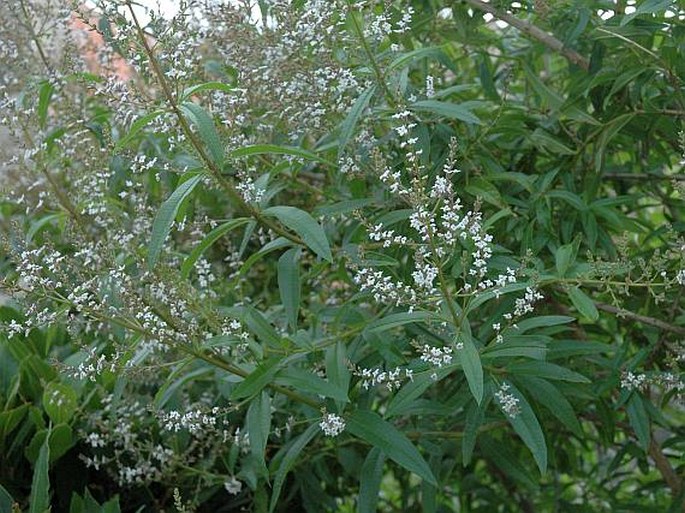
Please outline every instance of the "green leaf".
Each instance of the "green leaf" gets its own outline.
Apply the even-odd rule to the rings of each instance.
[[[55,382],[46,385],[43,395],[43,407],[54,424],[68,423],[75,413],[77,406],[77,396],[75,391],[70,386]]]
[[[435,370],[435,374],[437,375],[437,379],[433,379],[428,373],[423,373],[417,376],[411,381],[403,386],[394,396],[390,402],[387,409],[386,417],[396,416],[409,409],[424,392],[438,381],[453,372],[454,368],[450,367],[443,367]]]
[[[310,371],[296,368],[288,368],[281,371],[277,377],[276,382],[280,384],[284,384],[298,390],[314,394],[332,398],[339,401],[348,402],[347,391],[342,389],[318,376]]]
[[[635,115],[634,113],[627,113],[614,118],[605,125],[604,128],[597,141],[594,153],[595,165],[595,170],[598,174],[601,170],[604,162],[604,156],[608,143],[620,132],[622,128],[632,120]]]
[[[340,132],[338,150],[338,155],[341,155],[354,133],[355,128],[361,116],[369,104],[376,91],[376,85],[374,84],[364,91],[355,101],[341,125]]]
[[[328,381],[344,394],[347,397],[351,375],[347,362],[346,347],[342,341],[338,341],[336,344],[328,348],[326,355],[326,374]]]
[[[331,205],[325,205],[317,206],[312,213],[316,216],[328,216],[326,217],[349,213],[367,206],[374,205],[378,200],[374,198],[364,198],[360,199],[354,199],[342,201]]]
[[[239,384],[233,391],[230,396],[231,400],[235,400],[253,396],[259,393],[265,387],[272,382],[273,378],[279,369],[280,359],[277,357],[272,357],[262,363]]]
[[[414,445],[399,430],[376,414],[367,410],[358,410],[349,417],[346,429],[353,435],[366,441],[383,452],[392,460],[432,484],[437,485],[436,480],[430,468]]]
[[[651,440],[650,424],[649,417],[641,396],[637,393],[633,393],[627,403],[626,410],[629,422],[635,433],[638,439],[640,447],[646,452],[650,446]]]
[[[273,347],[283,347],[283,340],[260,311],[248,305],[245,309],[247,313],[245,320],[248,327],[252,333],[253,333],[262,341]]]
[[[543,361],[524,361],[526,362],[513,363],[507,366],[508,372],[515,376],[524,375],[556,380],[566,381],[578,383],[590,383],[589,379],[578,373],[552,363]]]
[[[469,465],[471,461],[473,452],[475,445],[478,432],[478,428],[482,425],[484,418],[485,403],[478,404],[476,403],[470,403],[465,420],[464,435],[462,441],[462,460],[463,466]]]
[[[410,105],[410,108],[414,110],[431,112],[437,115],[474,124],[482,124],[479,118],[474,115],[470,110],[462,105],[435,100],[423,100]]]
[[[366,328],[368,331],[377,333],[401,326],[406,324],[429,321],[438,319],[437,315],[431,312],[423,311],[414,311],[412,312],[407,312],[392,314],[376,320],[370,323]]]
[[[460,336],[459,340],[463,345],[462,349],[456,352],[467,380],[471,392],[477,403],[480,404],[483,398],[484,387],[483,374],[483,370],[479,353],[471,338],[467,336]]]
[[[599,317],[599,313],[592,299],[585,294],[579,287],[572,287],[567,290],[567,293],[572,303],[582,316],[592,321],[597,321]]]
[[[575,250],[574,248],[574,244],[570,243],[562,246],[558,248],[555,254],[556,269],[560,277],[565,276],[568,269],[572,262],[573,262]]]
[[[588,207],[582,199],[581,197],[567,190],[559,189],[554,189],[545,193],[546,197],[556,198],[560,199],[564,201],[580,212],[584,212],[588,211]]]
[[[126,135],[118,140],[115,145],[113,150],[115,153],[134,139],[139,132],[149,123],[157,117],[165,113],[164,109],[158,109],[136,119],[131,125],[131,127]]]
[[[0,512],[5,513],[9,513],[12,511],[12,507],[14,503],[14,501],[12,497],[6,489],[0,484]]]
[[[487,360],[495,358],[499,358],[524,357],[539,360],[543,360],[546,358],[548,342],[545,337],[525,335],[511,335],[507,334],[504,338],[504,343],[487,346],[481,355],[482,360]]]
[[[523,385],[536,402],[540,403],[546,408],[573,433],[580,438],[584,437],[581,426],[571,405],[564,395],[550,382],[541,378],[517,376],[517,381]]]
[[[572,155],[576,153],[576,151],[570,148],[547,132],[538,127],[530,136],[534,144],[546,150],[553,155]]]
[[[380,487],[383,475],[383,469],[385,460],[385,456],[379,448],[374,447],[369,452],[362,466],[360,474],[358,505],[358,513],[375,513],[377,510],[377,505],[379,497]]]
[[[264,455],[270,431],[271,423],[271,400],[269,394],[264,391],[257,398],[252,401],[248,410],[246,418],[246,429],[249,437],[251,453],[257,457],[259,461],[264,462]]]
[[[148,246],[148,256],[147,263],[149,271],[154,269],[165,241],[168,235],[176,215],[183,200],[192,192],[195,187],[202,179],[204,175],[198,174],[193,174],[188,179],[181,183],[165,202],[161,206],[155,217],[152,228],[152,233],[150,242]]]
[[[519,404],[520,411],[514,418],[506,414],[508,420],[516,432],[522,439],[533,455],[541,474],[545,474],[547,465],[547,449],[543,432],[535,414],[523,395],[512,385],[510,385],[510,393],[519,399]]]
[[[531,490],[537,491],[539,487],[536,480],[533,479],[529,472],[520,461],[520,456],[512,451],[507,440],[496,440],[484,433],[479,439],[478,444],[487,460],[492,463],[500,469],[507,475],[522,484],[527,488]]]
[[[35,464],[31,488],[29,503],[29,513],[44,513],[50,510],[50,485],[48,472],[49,468],[50,450],[49,446],[50,430],[49,430],[41,447],[38,458]]]
[[[39,100],[37,110],[39,121],[40,127],[44,129],[47,119],[49,105],[52,95],[54,91],[54,87],[49,80],[46,80],[41,83],[39,90]]]
[[[512,332],[518,334],[522,334],[533,329],[545,327],[551,327],[576,321],[574,317],[566,316],[554,315],[552,316],[540,316],[522,320],[517,323],[517,328]]]
[[[336,168],[336,164],[309,151],[296,147],[284,146],[269,144],[259,144],[257,145],[245,146],[232,151],[229,156],[233,158],[238,158],[256,155],[267,154],[274,154],[289,155],[301,158],[310,161],[319,162]]]
[[[228,221],[218,226],[209,232],[184,261],[181,267],[181,272],[183,277],[187,277],[192,269],[194,265],[204,252],[224,235],[234,229],[246,224],[251,220],[248,218],[236,218]]]
[[[533,88],[553,111],[557,111],[563,104],[565,99],[545,85],[531,69],[531,68],[525,65],[524,70]]]
[[[232,86],[218,81],[211,81],[207,82],[188,87],[183,92],[180,98],[181,101],[184,101],[190,97],[200,92],[208,90],[216,90],[231,93],[236,89]]]
[[[189,372],[184,372],[192,360],[186,359],[180,363],[166,379],[155,395],[153,404],[156,409],[162,409],[183,386],[187,383],[196,380],[201,377],[212,372],[211,367],[201,367]],[[225,336],[220,335],[207,341],[208,343],[214,339]]]
[[[410,63],[415,60],[430,57],[439,57],[445,53],[442,47],[435,47],[419,48],[399,55],[388,65],[387,70],[390,71],[400,68]]]
[[[276,472],[272,492],[269,508],[270,513],[274,511],[277,505],[279,496],[287,474],[295,463],[299,455],[304,448],[316,435],[320,429],[317,423],[313,424],[290,445],[283,449],[285,453]]]
[[[644,0],[636,4],[637,8],[631,13],[623,16],[619,26],[624,26],[637,16],[650,13],[655,13],[666,10],[670,7],[674,6],[673,0]]]
[[[213,119],[203,108],[196,104],[191,102],[183,102],[179,107],[185,116],[197,129],[202,141],[207,147],[214,163],[221,167],[224,159],[224,150]]]
[[[281,255],[278,262],[278,281],[280,297],[285,310],[288,321],[293,332],[297,332],[297,326],[301,289],[300,277],[299,273],[300,269],[299,258],[300,248],[296,247],[288,250]]]
[[[300,209],[289,206],[275,206],[263,210],[262,214],[269,216],[275,217],[284,225],[296,232],[303,240],[306,245],[320,257],[332,263],[332,256],[329,244],[323,229],[308,213]]]

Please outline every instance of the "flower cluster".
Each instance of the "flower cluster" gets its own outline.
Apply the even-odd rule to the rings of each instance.
[[[397,367],[395,369],[387,371],[376,368],[371,369],[367,368],[353,368],[353,374],[361,378],[360,386],[365,390],[378,385],[384,385],[390,391],[399,389],[403,380],[413,380],[413,371],[410,369]]]
[[[324,412],[322,419],[319,424],[320,427],[326,436],[331,437],[336,437],[344,431],[346,427],[346,424],[343,418],[335,414]]]
[[[516,418],[520,413],[519,399],[511,393],[509,392],[510,386],[505,382],[503,382],[495,394],[495,396],[505,414],[512,418]]]
[[[174,432],[185,430],[194,434],[199,433],[208,428],[214,428],[217,424],[217,416],[221,408],[215,407],[209,412],[203,411],[198,409],[185,412],[183,414],[175,410],[159,412],[158,416],[162,428],[167,431]]]
[[[433,367],[441,368],[441,367],[452,364],[453,354],[453,349],[447,346],[443,347],[436,347],[425,344],[418,348],[420,352],[420,359]]]

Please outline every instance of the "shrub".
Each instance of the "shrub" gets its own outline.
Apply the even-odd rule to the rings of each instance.
[[[684,12],[672,2],[645,1],[634,6],[601,2],[347,1],[181,2],[179,14],[167,19],[124,0],[100,0],[95,8],[18,0],[2,5],[3,121],[9,131],[1,218],[4,240],[0,399],[0,510],[59,511],[604,511],[677,512],[683,507],[683,287],[685,280],[683,188]]]

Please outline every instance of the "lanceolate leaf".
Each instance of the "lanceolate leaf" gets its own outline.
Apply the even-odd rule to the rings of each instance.
[[[300,272],[299,256],[300,250],[299,246],[288,250],[279,258],[278,265],[278,282],[281,301],[285,310],[289,325],[295,333],[297,329],[298,316],[300,301],[300,292],[301,288],[299,270]]]
[[[49,468],[50,452],[49,441],[51,433],[49,429],[40,450],[38,458],[35,464],[31,489],[29,509],[29,513],[45,513],[50,510],[50,485],[48,472]]]
[[[187,277],[197,261],[207,249],[224,235],[230,231],[246,224],[251,220],[247,218],[237,218],[226,222],[218,226],[209,232],[184,261],[181,267],[182,276]]]
[[[383,475],[383,470],[385,459],[384,453],[378,448],[374,447],[368,454],[361,468],[359,484],[359,500],[358,513],[376,513],[380,487]]]
[[[259,392],[272,381],[279,368],[280,358],[274,357],[262,363],[239,384],[233,391],[231,395],[231,400],[235,400],[253,396]]]
[[[376,90],[376,85],[372,85],[362,93],[356,100],[345,119],[341,125],[338,150],[339,155],[343,153],[346,146],[352,137],[355,128],[364,111],[367,107]]]
[[[38,111],[39,121],[41,128],[45,126],[47,119],[49,105],[52,95],[54,91],[54,85],[48,80],[44,80],[41,84],[39,91],[39,99],[37,113]]]
[[[485,403],[478,404],[471,402],[467,412],[464,430],[464,435],[462,439],[462,453],[463,465],[466,466],[470,464],[473,452],[475,447],[478,430],[483,422],[484,418]]]
[[[339,341],[336,345],[329,347],[326,354],[326,373],[328,381],[346,395],[348,390],[351,377],[346,355],[346,348],[343,342]]]
[[[581,383],[590,383],[590,380],[584,376],[559,365],[543,361],[527,361],[508,365],[508,371],[515,376],[522,375],[538,377],[553,380],[557,380]]]
[[[651,439],[651,434],[649,418],[647,411],[639,394],[633,393],[628,402],[626,408],[630,425],[632,426],[638,439],[640,447],[645,451],[647,451],[649,447]]]
[[[415,311],[413,312],[406,312],[391,314],[382,318],[372,322],[366,327],[369,331],[378,333],[384,331],[404,325],[414,323],[437,319],[437,315],[435,313],[423,311]]]
[[[232,151],[229,157],[238,158],[264,154],[289,155],[311,161],[318,162],[335,167],[334,163],[311,152],[300,148],[288,146],[282,146],[270,144],[261,144],[242,147]]]
[[[473,124],[482,124],[479,118],[474,115],[469,109],[459,104],[452,103],[436,100],[423,100],[410,105],[410,108],[414,110],[430,112],[444,117],[461,120],[462,121]]]
[[[246,420],[246,427],[249,438],[251,451],[260,461],[264,462],[264,453],[270,431],[271,423],[271,402],[269,394],[264,391],[249,405]]]
[[[191,102],[184,102],[179,106],[184,115],[196,128],[202,141],[209,151],[212,159],[220,168],[223,163],[224,157],[224,150],[215,126],[214,121],[210,115],[200,106]]]
[[[149,123],[157,117],[164,114],[165,110],[159,109],[140,117],[133,122],[127,134],[119,139],[114,147],[114,151],[117,151],[133,140],[138,133]]]
[[[546,472],[547,462],[547,449],[544,435],[538,420],[529,404],[521,393],[511,384],[509,392],[516,397],[519,401],[518,405],[520,409],[519,413],[513,417],[506,414],[508,420],[516,432],[531,451],[542,475]]]
[[[517,377],[517,382],[523,385],[533,399],[544,406],[571,431],[578,437],[582,437],[583,432],[571,405],[564,395],[550,382],[541,378],[529,377]]]
[[[5,512],[11,512],[14,501],[12,497],[6,489],[0,484],[0,511],[4,513]]]
[[[148,257],[147,261],[148,269],[152,270],[155,266],[179,208],[184,199],[192,192],[195,187],[202,179],[203,175],[199,174],[195,174],[179,185],[171,195],[161,206],[153,222],[151,239],[148,248]]]
[[[469,386],[470,390],[476,401],[480,404],[483,398],[484,385],[483,378],[483,370],[479,353],[470,337],[462,336],[459,339],[463,346],[457,353]]]
[[[392,460],[432,484],[438,484],[430,468],[414,445],[399,430],[376,414],[367,410],[358,410],[349,417],[346,429],[352,434],[366,441],[381,450]]]
[[[329,397],[344,402],[348,402],[347,391],[307,370],[295,368],[289,368],[280,372],[276,378],[276,382],[300,391],[319,395],[323,397]]]
[[[599,317],[599,313],[592,299],[585,294],[579,287],[573,287],[568,290],[568,295],[573,304],[582,316],[592,321],[596,321]]]
[[[182,94],[180,99],[184,101],[190,97],[200,92],[210,90],[222,91],[223,92],[230,93],[234,92],[234,87],[225,83],[216,81],[211,81],[191,86],[185,89]]]
[[[313,424],[290,445],[285,450],[285,454],[281,461],[275,476],[269,508],[269,512],[273,512],[277,504],[279,496],[287,474],[295,463],[299,455],[304,448],[316,435],[320,429],[317,423]]]
[[[275,217],[283,224],[297,233],[303,240],[306,245],[320,257],[330,262],[332,261],[332,256],[329,244],[323,229],[308,213],[300,209],[289,206],[276,206],[265,209],[262,214]]]

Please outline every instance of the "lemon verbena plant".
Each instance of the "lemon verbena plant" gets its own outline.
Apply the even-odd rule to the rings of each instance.
[[[12,0],[0,6],[2,154],[2,287],[0,365],[0,511],[360,511],[470,512],[683,511],[683,363],[685,256],[683,189],[685,90],[683,9],[674,2],[443,2],[435,0],[180,0],[172,17],[130,0]]]

